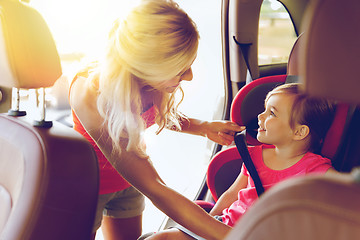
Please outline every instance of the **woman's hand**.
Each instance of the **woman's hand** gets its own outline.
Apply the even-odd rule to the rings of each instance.
[[[240,126],[234,122],[224,120],[210,121],[204,121],[197,119],[189,118],[181,122],[182,132],[196,135],[200,135],[206,137],[211,140],[221,145],[229,145],[233,143],[235,133],[245,130],[245,126]]]
[[[211,140],[221,145],[229,145],[233,143],[235,133],[238,132],[245,130],[245,126],[240,126],[233,122],[229,121],[211,121],[209,122],[203,122],[204,132],[206,137]]]

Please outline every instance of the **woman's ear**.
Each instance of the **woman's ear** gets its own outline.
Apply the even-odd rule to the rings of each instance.
[[[309,127],[306,125],[297,125],[295,129],[294,135],[294,139],[297,140],[302,140],[304,139],[309,135],[310,131]]]

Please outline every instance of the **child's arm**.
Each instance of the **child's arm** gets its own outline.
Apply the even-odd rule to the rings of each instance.
[[[248,176],[247,176],[242,173],[240,173],[235,181],[230,187],[230,188],[223,193],[218,200],[213,208],[210,212],[210,215],[221,215],[223,210],[228,207],[234,202],[238,199],[238,193],[239,191],[247,186],[248,178]]]
[[[337,171],[332,167],[328,169],[325,173],[325,175],[332,174],[339,174],[339,172]]]

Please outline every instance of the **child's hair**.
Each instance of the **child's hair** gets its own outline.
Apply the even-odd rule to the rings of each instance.
[[[121,151],[119,138],[128,138],[127,151],[133,151],[142,157],[147,157],[141,143],[141,134],[145,127],[141,116],[142,110],[141,88],[148,86],[149,91],[154,91],[155,95],[154,103],[158,108],[157,121],[159,125],[159,133],[171,120],[176,128],[180,128],[179,115],[175,101],[175,92],[170,94],[164,91],[160,91],[158,87],[165,81],[175,77],[190,64],[196,56],[198,47],[199,35],[195,24],[187,14],[172,0],[143,0],[123,21],[117,20],[110,31],[105,55],[90,77],[92,82],[98,82],[99,92],[97,105],[100,115],[104,118],[115,152]],[[183,98],[183,90],[179,88],[181,92]]]
[[[334,118],[335,112],[335,104],[327,99],[310,96],[305,93],[301,91],[301,84],[297,83],[291,83],[287,84],[284,84],[277,87],[268,93],[266,97],[265,104],[271,96],[277,94],[288,94],[294,96],[294,100],[291,113],[290,114],[290,121],[289,123],[291,128],[294,128],[296,123],[303,125],[307,125],[309,127],[310,133],[309,132],[310,138],[309,151],[319,153],[324,139],[331,125]]]

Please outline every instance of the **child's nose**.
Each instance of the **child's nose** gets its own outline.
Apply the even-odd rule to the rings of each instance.
[[[264,116],[264,112],[260,113],[258,116],[258,120],[261,121],[262,120]]]

